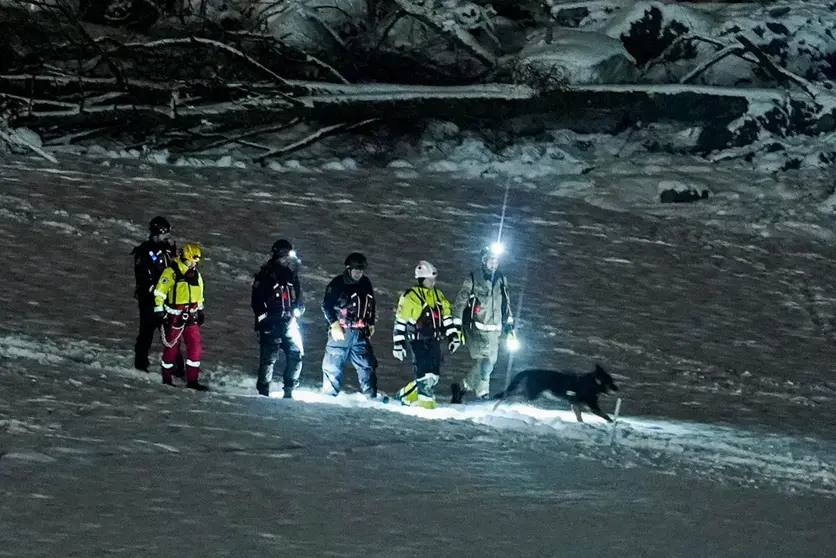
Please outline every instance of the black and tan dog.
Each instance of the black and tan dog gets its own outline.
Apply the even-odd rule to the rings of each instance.
[[[555,397],[566,400],[570,403],[578,421],[582,423],[581,406],[586,405],[591,412],[609,422],[613,421],[600,407],[598,403],[599,395],[619,391],[611,375],[597,363],[593,371],[585,374],[577,374],[570,371],[559,371],[543,369],[531,369],[522,371],[515,375],[505,391],[496,395],[494,399],[502,400],[520,392],[527,400],[532,401],[547,391],[551,392]]]

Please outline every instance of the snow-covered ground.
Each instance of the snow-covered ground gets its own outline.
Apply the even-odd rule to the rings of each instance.
[[[0,166],[0,251],[4,264],[0,325],[0,555],[261,556],[449,555],[464,556],[830,556],[836,538],[831,527],[836,507],[836,447],[832,440],[836,387],[832,376],[834,251],[826,219],[817,228],[792,226],[826,208],[827,195],[808,183],[802,193],[788,180],[743,188],[743,172],[701,177],[698,167],[657,168],[642,185],[641,169],[626,163],[610,182],[586,185],[578,196],[563,181],[551,189],[510,183],[504,233],[510,252],[507,267],[525,349],[512,365],[588,368],[597,360],[614,373],[623,397],[622,416],[611,444],[612,429],[596,419],[577,425],[559,402],[416,410],[362,401],[350,392],[329,403],[316,393],[326,327],[317,309],[323,288],[350,250],[366,252],[383,314],[377,336],[382,390],[391,393],[410,378],[408,368],[390,358],[388,327],[398,292],[409,285],[413,262],[427,257],[440,269],[442,290],[452,297],[481,243],[496,234],[506,181],[455,182],[446,176],[363,171],[283,174],[254,170],[149,166],[133,162],[66,162],[58,168],[34,159],[6,159]],[[206,395],[163,388],[157,376],[131,370],[135,323],[130,248],[145,235],[145,223],[158,212],[170,216],[178,240],[202,243],[207,287],[204,375],[215,391]],[[304,316],[306,357],[299,402],[253,397],[256,348],[248,302],[251,277],[277,236],[291,237],[301,255],[309,312]],[[660,206],[654,198],[662,181],[710,185],[714,196],[695,204]],[[467,367],[467,356],[458,353],[446,361],[441,391]],[[506,381],[507,360],[500,360],[494,390]],[[725,183],[737,196],[718,195]]]

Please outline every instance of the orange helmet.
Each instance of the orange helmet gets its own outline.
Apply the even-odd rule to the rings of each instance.
[[[195,243],[185,243],[181,248],[180,252],[180,256],[182,260],[186,263],[193,263],[197,264],[200,260],[202,256],[201,250],[199,246]]]

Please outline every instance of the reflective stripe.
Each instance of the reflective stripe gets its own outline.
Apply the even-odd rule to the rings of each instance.
[[[264,313],[258,316],[257,317],[257,321],[260,322],[266,318],[267,317],[267,313]]]
[[[175,365],[176,364],[172,363],[161,362],[161,364],[162,368],[169,369],[173,368]]]
[[[498,331],[502,329],[502,325],[493,325],[483,324],[479,322],[474,322],[474,326],[479,330],[484,331]]]
[[[405,331],[407,327],[406,323],[401,322],[397,322],[394,327],[395,331]]]
[[[154,308],[154,312],[162,312],[164,311],[164,307],[162,306],[155,306]]]
[[[161,297],[165,299],[167,296],[166,294],[155,288],[153,292],[155,296],[157,296]]]
[[[445,332],[445,336],[450,336],[450,335],[458,333],[458,329],[454,327],[450,327],[452,328],[448,328]]]
[[[166,310],[169,314],[176,315],[180,315],[182,314],[182,310],[174,308],[168,307],[167,305]]]
[[[453,321],[454,324],[459,326],[462,325],[462,319],[458,318],[454,318]]]
[[[444,317],[442,321],[443,325],[449,325],[453,323],[453,319],[449,316],[445,317]]]
[[[195,361],[188,359],[187,358],[185,362],[186,366],[197,367],[201,366],[200,365],[200,361]]]
[[[203,303],[199,303],[197,307],[199,311],[204,309],[204,305]]]
[[[393,338],[393,342],[397,343],[398,342],[402,342],[406,340],[405,336],[403,335],[394,335]]]

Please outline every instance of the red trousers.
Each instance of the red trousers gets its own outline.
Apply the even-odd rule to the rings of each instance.
[[[165,335],[163,342],[164,347],[161,364],[163,381],[167,384],[171,382],[172,374],[179,351],[181,343],[185,343],[186,349],[185,374],[187,382],[192,382],[198,380],[202,347],[199,326],[193,322],[184,326],[174,327],[168,325],[164,327]]]

